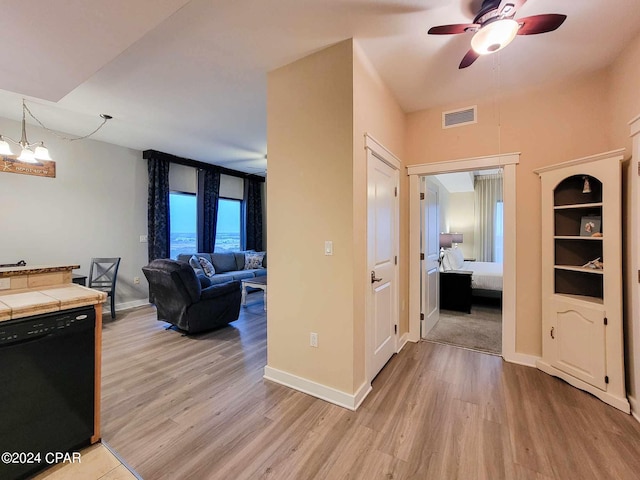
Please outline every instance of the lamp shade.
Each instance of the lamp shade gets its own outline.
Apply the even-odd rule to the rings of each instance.
[[[8,143],[0,137],[0,155],[13,155],[13,153]]]
[[[453,234],[447,233],[440,233],[439,239],[439,243],[441,248],[450,248],[452,245],[453,238]]]
[[[21,153],[17,160],[28,163],[37,163],[34,152],[28,148],[23,148]]]
[[[507,46],[515,37],[520,27],[517,21],[510,19],[503,19],[492,22],[486,25],[476,32],[471,41],[471,45],[473,50],[480,55],[484,55],[496,52]]]
[[[35,158],[39,160],[48,160],[48,161],[52,160],[49,153],[48,149],[45,147],[43,143],[42,144],[36,147],[34,154]]]
[[[454,243],[458,244],[463,243],[463,234],[461,233],[452,233],[452,243]]]

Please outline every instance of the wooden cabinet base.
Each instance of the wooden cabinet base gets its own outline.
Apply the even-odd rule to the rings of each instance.
[[[570,375],[550,365],[542,360],[538,360],[536,363],[536,367],[540,370],[550,375],[560,378],[569,384],[586,392],[590,393],[604,402],[628,414],[630,413],[630,403],[626,397],[619,397],[597,388]]]

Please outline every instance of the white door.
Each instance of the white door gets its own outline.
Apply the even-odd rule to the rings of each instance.
[[[424,257],[422,264],[422,300],[421,311],[423,318],[421,325],[422,338],[426,336],[439,320],[439,193],[437,187],[424,180],[424,199],[421,203],[423,224],[422,233],[422,250]]]
[[[555,347],[550,363],[557,368],[575,377],[603,390],[608,389],[605,381],[606,369],[605,336],[604,310],[586,308],[556,299],[551,301],[551,331],[542,333],[549,335]]]
[[[397,268],[398,211],[397,193],[398,181],[398,171],[375,156],[369,150],[368,157],[368,249],[369,285],[370,291],[369,300],[367,334],[369,347],[367,366],[369,380],[373,379],[397,350],[398,299]]]

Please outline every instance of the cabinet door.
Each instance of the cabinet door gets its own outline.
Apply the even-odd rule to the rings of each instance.
[[[605,379],[606,372],[604,311],[600,308],[590,308],[555,299],[551,302],[551,331],[546,333],[551,337],[551,342],[555,347],[555,354],[551,365],[575,377],[601,389],[606,390],[607,386]]]

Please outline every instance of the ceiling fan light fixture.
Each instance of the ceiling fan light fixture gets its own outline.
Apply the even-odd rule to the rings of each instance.
[[[516,36],[520,27],[519,23],[512,19],[500,19],[492,22],[484,26],[476,32],[471,41],[471,46],[474,51],[480,55],[485,55],[497,52],[507,46]]]

